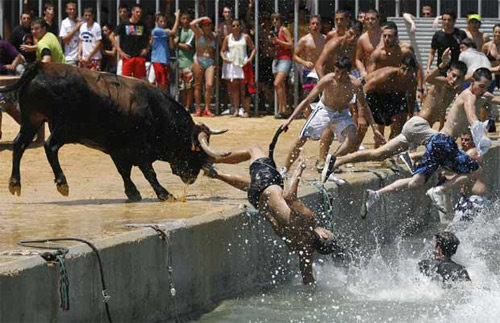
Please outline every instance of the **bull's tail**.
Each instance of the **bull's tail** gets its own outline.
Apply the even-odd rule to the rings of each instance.
[[[284,130],[281,126],[276,132],[274,136],[272,141],[269,146],[269,158],[273,160],[274,160],[274,150],[277,143],[277,141],[279,137],[282,132],[287,130],[287,128],[285,129]]]
[[[21,87],[30,82],[37,74],[40,67],[41,62],[35,62],[33,63],[28,65],[25,71],[22,75],[21,77],[15,84],[3,87],[0,87],[0,93],[4,93],[11,92],[17,90]]]

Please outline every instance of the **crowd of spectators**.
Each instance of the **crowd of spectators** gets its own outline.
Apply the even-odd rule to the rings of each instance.
[[[25,64],[36,60],[60,62],[96,71],[103,71],[147,80],[167,92],[179,91],[182,104],[198,116],[212,116],[216,75],[220,76],[220,104],[222,113],[237,116],[249,116],[252,93],[256,93],[253,72],[256,54],[253,0],[249,0],[245,16],[233,18],[233,8],[224,5],[221,12],[221,21],[215,29],[211,18],[206,16],[194,20],[192,11],[144,14],[140,5],[119,5],[120,22],[118,26],[108,23],[101,25],[95,20],[95,8],[82,8],[83,17],[77,17],[77,2],[68,2],[65,6],[66,17],[58,25],[54,7],[51,3],[44,4],[42,17],[35,18],[32,11],[22,12],[21,24],[12,31],[9,40],[0,42],[1,54],[0,74],[22,74]],[[355,20],[347,10],[338,10],[328,18],[316,16],[312,25],[309,20],[310,15],[306,7],[300,7],[298,48],[294,48],[293,31],[293,15],[284,17],[279,13],[259,12],[259,86],[260,96],[259,109],[271,112],[274,103],[273,88],[276,93],[278,118],[288,118],[293,110],[292,85],[299,81],[301,98],[305,97],[310,91],[309,78],[321,51],[328,42],[345,37],[349,21]],[[469,68],[468,79],[476,67],[487,67],[496,72],[500,63],[500,25],[495,25],[491,39],[488,33],[480,30],[481,18],[477,13],[468,13],[466,30],[455,28],[456,15],[445,11],[440,17],[435,17],[431,5],[423,5],[421,11],[422,17],[441,21],[441,29],[434,34],[428,61],[420,70],[417,100],[421,101],[425,90],[422,81],[430,71],[435,57],[439,66],[444,50],[451,48],[451,62],[463,60]],[[369,46],[363,45],[366,40],[359,39],[352,66],[365,78],[368,72],[366,68],[371,51],[381,42],[381,17],[367,14],[361,9],[357,19],[363,23]],[[309,57],[310,52],[304,48],[306,35],[320,40],[316,53]],[[411,26],[410,31],[418,33],[414,16],[404,12],[403,17]],[[171,69],[171,55],[178,49],[176,70]],[[357,120],[354,102],[350,111]],[[295,80],[295,70],[299,71],[299,78]],[[365,56],[362,60],[356,55],[360,53]],[[173,88],[172,84],[178,84],[178,89]]]

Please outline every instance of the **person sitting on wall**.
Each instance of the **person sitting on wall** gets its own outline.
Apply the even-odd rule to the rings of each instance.
[[[269,222],[278,236],[282,238],[289,248],[298,254],[303,283],[310,284],[315,282],[312,267],[314,250],[324,255],[335,252],[340,253],[341,249],[333,233],[319,225],[318,220],[314,212],[307,207],[297,196],[299,180],[306,166],[303,160],[294,172],[286,189],[282,178],[273,159],[273,151],[278,137],[282,130],[280,129],[275,136],[269,150],[269,157],[259,146],[232,151],[228,156],[215,159],[213,163],[235,164],[250,160],[250,179],[237,175],[223,173],[212,165],[204,165],[204,171],[208,177],[218,179],[240,190],[247,191],[248,195],[248,200]]]
[[[434,259],[426,259],[419,262],[418,265],[420,272],[427,276],[444,283],[471,281],[468,273],[465,267],[455,262],[451,259],[456,252],[460,241],[453,232],[444,231],[437,233],[434,237]]]

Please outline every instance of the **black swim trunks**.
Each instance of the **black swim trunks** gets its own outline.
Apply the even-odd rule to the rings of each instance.
[[[250,170],[251,182],[247,193],[248,197],[248,201],[257,209],[259,209],[259,202],[261,195],[265,189],[273,185],[277,185],[283,188],[284,186],[283,178],[282,177],[276,168],[275,162],[271,159],[267,157],[263,157],[254,161],[250,166]]]
[[[392,119],[395,115],[406,113],[408,112],[407,103],[407,99],[406,92],[381,93],[377,93],[373,91],[369,91],[366,95],[366,98],[368,105],[372,112],[375,123],[379,125],[383,125],[388,126],[393,123]]]
[[[425,275],[431,277],[443,282],[470,281],[470,278],[468,273],[464,266],[456,263],[450,259],[428,259],[418,262],[419,270]]]

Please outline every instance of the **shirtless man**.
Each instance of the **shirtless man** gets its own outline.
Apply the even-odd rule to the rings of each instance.
[[[351,69],[351,61],[347,56],[338,58],[333,72],[322,77],[317,85],[306,98],[299,104],[286,122],[282,124],[281,129],[286,129],[291,123],[317,96],[321,94],[321,99],[315,106],[314,110],[304,125],[300,133],[299,137],[293,145],[286,158],[285,162],[285,166],[280,172],[285,175],[293,163],[299,157],[301,147],[306,143],[308,139],[318,140],[323,132],[327,127],[331,127],[339,139],[341,144],[336,153],[337,156],[342,156],[354,150],[357,140],[356,127],[349,113],[348,105],[355,93],[360,103],[371,126],[374,127],[374,122],[373,118],[366,107],[366,103],[362,87],[361,82],[348,73]],[[328,152],[328,147],[320,146],[319,158],[320,162],[324,161]],[[374,133],[378,135],[381,141],[383,139],[382,135],[374,129]]]
[[[422,159],[410,178],[401,179],[376,191],[370,190],[365,191],[364,198],[362,205],[361,216],[364,217],[374,205],[384,195],[407,188],[414,189],[425,184],[433,173],[441,166],[450,168],[456,175],[440,185],[429,189],[426,194],[441,212],[448,213],[444,204],[444,191],[464,183],[469,178],[476,178],[481,172],[481,168],[478,162],[463,151],[459,149],[455,141],[470,126],[474,142],[480,158],[485,155],[492,143],[486,134],[485,125],[478,120],[479,110],[483,104],[479,98],[486,94],[490,100],[492,96],[487,90],[492,79],[492,73],[487,68],[478,68],[474,74],[470,87],[462,92],[455,100],[450,110],[445,124],[439,133],[435,133],[423,140],[426,144],[426,150]]]
[[[375,9],[371,9],[366,12],[365,17],[365,23],[366,31],[359,39],[357,44],[357,48],[355,65],[358,71],[360,72],[361,78],[365,78],[367,74],[366,66],[368,66],[370,62],[370,55],[376,48],[379,44],[381,39],[381,30],[379,22],[379,13]]]
[[[350,12],[346,10],[340,9],[336,11],[335,16],[335,26],[336,28],[328,33],[326,37],[327,42],[332,39],[344,36],[348,28],[348,24],[350,20]]]
[[[480,50],[482,49],[484,44],[490,41],[489,35],[480,30],[481,22],[481,16],[478,14],[470,14],[467,18],[467,26],[465,30],[464,30],[467,35],[467,37],[472,39],[476,45],[476,48]]]
[[[384,67],[374,71],[367,75],[364,90],[368,104],[370,108],[379,131],[383,134],[385,126],[391,126],[391,133],[389,137],[391,139],[400,134],[403,126],[407,119],[407,116],[411,117],[413,112],[417,82],[416,78],[417,66],[415,58],[411,56],[405,56],[402,60],[401,65],[397,67]],[[377,148],[381,142],[375,142]]]
[[[317,61],[325,45],[325,35],[320,33],[321,27],[321,20],[320,16],[314,15],[309,18],[309,33],[298,40],[297,46],[294,52],[293,59],[295,62],[303,66],[302,72],[303,76],[302,88],[303,88],[304,97],[306,97],[318,82],[318,76],[314,68]],[[308,116],[310,112],[305,114]]]
[[[219,179],[232,186],[248,192],[248,200],[269,222],[278,236],[282,238],[289,248],[297,253],[302,277],[304,284],[311,284],[315,282],[312,268],[314,251],[324,254],[329,254],[340,249],[332,232],[318,225],[319,221],[314,212],[302,203],[297,196],[298,184],[303,171],[306,167],[303,162],[298,166],[290,180],[288,187],[284,189],[283,179],[277,170],[272,155],[277,136],[281,132],[281,128],[270,146],[269,158],[261,148],[255,147],[234,151],[227,157],[216,159],[216,163],[234,164],[250,160],[250,173],[251,179],[237,175],[223,174],[212,166],[205,166],[205,171],[209,177]]]
[[[367,161],[381,161],[407,149],[411,146],[417,146],[425,143],[423,140],[429,137],[425,134],[437,132],[431,129],[434,123],[439,121],[446,113],[446,110],[461,89],[465,74],[467,69],[464,63],[459,61],[453,62],[447,72],[446,77],[440,76],[440,71],[445,69],[451,59],[451,51],[447,50],[443,55],[441,65],[433,70],[426,78],[426,82],[432,85],[428,92],[418,116],[415,116],[406,122],[400,134],[392,139],[386,144],[374,149],[361,150],[335,159],[334,167],[339,167],[347,163],[351,163]]]

